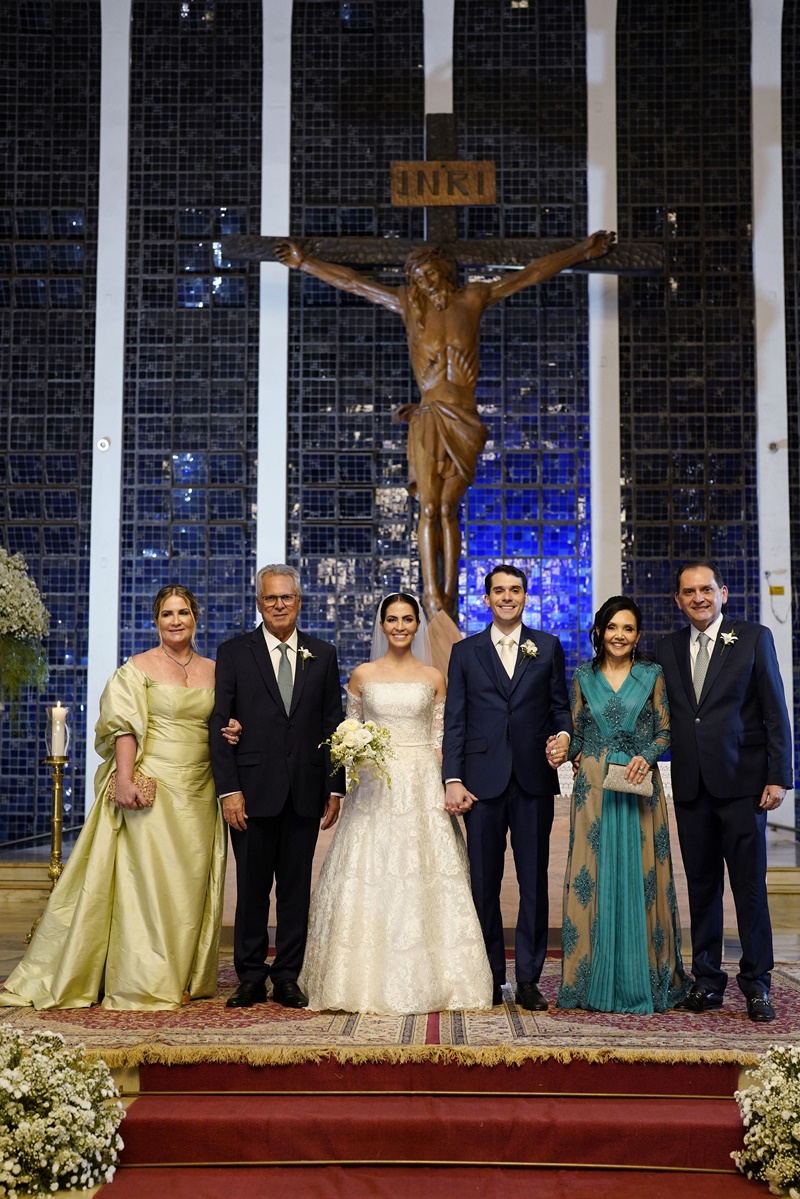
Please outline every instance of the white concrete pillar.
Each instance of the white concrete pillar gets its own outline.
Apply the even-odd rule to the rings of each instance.
[[[105,682],[117,667],[117,634],[120,611],[120,539],[127,223],[130,34],[131,0],[101,0],[102,41],[96,320],[91,529],[90,534],[88,656],[87,681],[87,738],[85,806],[87,813],[94,801],[93,782],[97,761],[91,747],[100,698]]]
[[[591,506],[593,605],[594,612],[608,596],[620,593],[622,560],[621,533],[618,280],[614,275],[590,275],[588,283],[589,317],[589,363]],[[589,232],[599,229],[617,230],[616,56],[615,52],[616,0],[586,0],[588,218]]]
[[[782,0],[751,0],[752,45],[751,50],[752,117],[753,256],[755,304],[758,509],[759,513],[760,619],[773,632],[791,719],[794,694],[791,614],[792,600],[786,352],[783,236],[784,237],[781,107],[781,48]],[[769,814],[770,823],[794,829],[794,797],[792,793],[781,808]]]

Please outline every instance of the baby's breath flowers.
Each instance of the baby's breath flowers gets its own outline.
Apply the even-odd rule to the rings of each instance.
[[[48,671],[42,643],[49,630],[49,616],[36,585],[27,573],[27,564],[21,554],[9,555],[5,548],[0,547],[0,701],[6,699],[17,700],[25,686],[34,686],[41,690],[47,681]]]
[[[349,716],[339,724],[331,737],[321,744],[329,745],[331,762],[335,770],[345,767],[347,771],[347,792],[359,783],[359,769],[368,767],[377,775],[384,778],[388,786],[392,785],[385,763],[387,758],[395,756],[391,744],[391,735],[388,729],[370,721],[363,723]]]
[[[752,1085],[734,1093],[745,1126],[744,1149],[731,1154],[738,1169],[750,1179],[766,1181],[771,1194],[800,1199],[800,1047],[775,1045],[770,1047],[751,1077]]]
[[[16,1029],[4,1028],[0,1030],[0,1194],[10,1199],[51,1194],[58,1189],[85,1189],[112,1180],[122,1141],[117,1130],[124,1115],[109,1067],[101,1060],[88,1061],[83,1046],[67,1050],[62,1034],[43,1030],[25,1038]]]

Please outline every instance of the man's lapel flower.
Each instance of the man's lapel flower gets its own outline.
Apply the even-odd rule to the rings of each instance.
[[[298,654],[301,659],[301,669],[304,669],[306,662],[310,660],[315,660],[315,656],[305,645],[300,645],[298,649]]]
[[[730,630],[721,632],[720,636],[724,644],[723,649],[730,647],[738,640],[738,637],[732,628]]]
[[[521,652],[524,657],[533,659],[536,658],[539,652],[538,646],[530,639],[521,644]]]

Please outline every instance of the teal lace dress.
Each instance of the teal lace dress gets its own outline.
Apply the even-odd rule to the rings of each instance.
[[[569,845],[564,890],[562,937],[562,979],[557,1002],[560,1008],[643,1013],[667,1010],[687,995],[691,985],[685,975],[680,952],[680,932],[671,858],[667,810],[657,762],[670,745],[669,711],[662,670],[656,663],[638,662],[616,693],[602,674],[587,663],[578,668],[572,682],[571,701],[574,731],[569,750],[571,760],[581,754],[571,801]],[[602,789],[607,762],[627,763],[636,753],[642,755],[652,768],[653,797],[647,798]]]

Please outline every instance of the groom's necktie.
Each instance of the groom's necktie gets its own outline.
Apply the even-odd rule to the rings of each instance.
[[[513,677],[516,665],[517,655],[517,645],[515,640],[512,636],[508,636],[501,639],[500,644],[500,653],[501,661],[509,677]]]
[[[693,683],[697,703],[699,703],[707,673],[710,660],[708,645],[710,638],[706,633],[700,632],[697,638],[698,647],[694,666]]]
[[[288,646],[283,643],[277,647],[281,656],[278,668],[277,679],[279,690],[288,716],[290,710],[293,688],[293,682],[291,666],[288,659]]]

